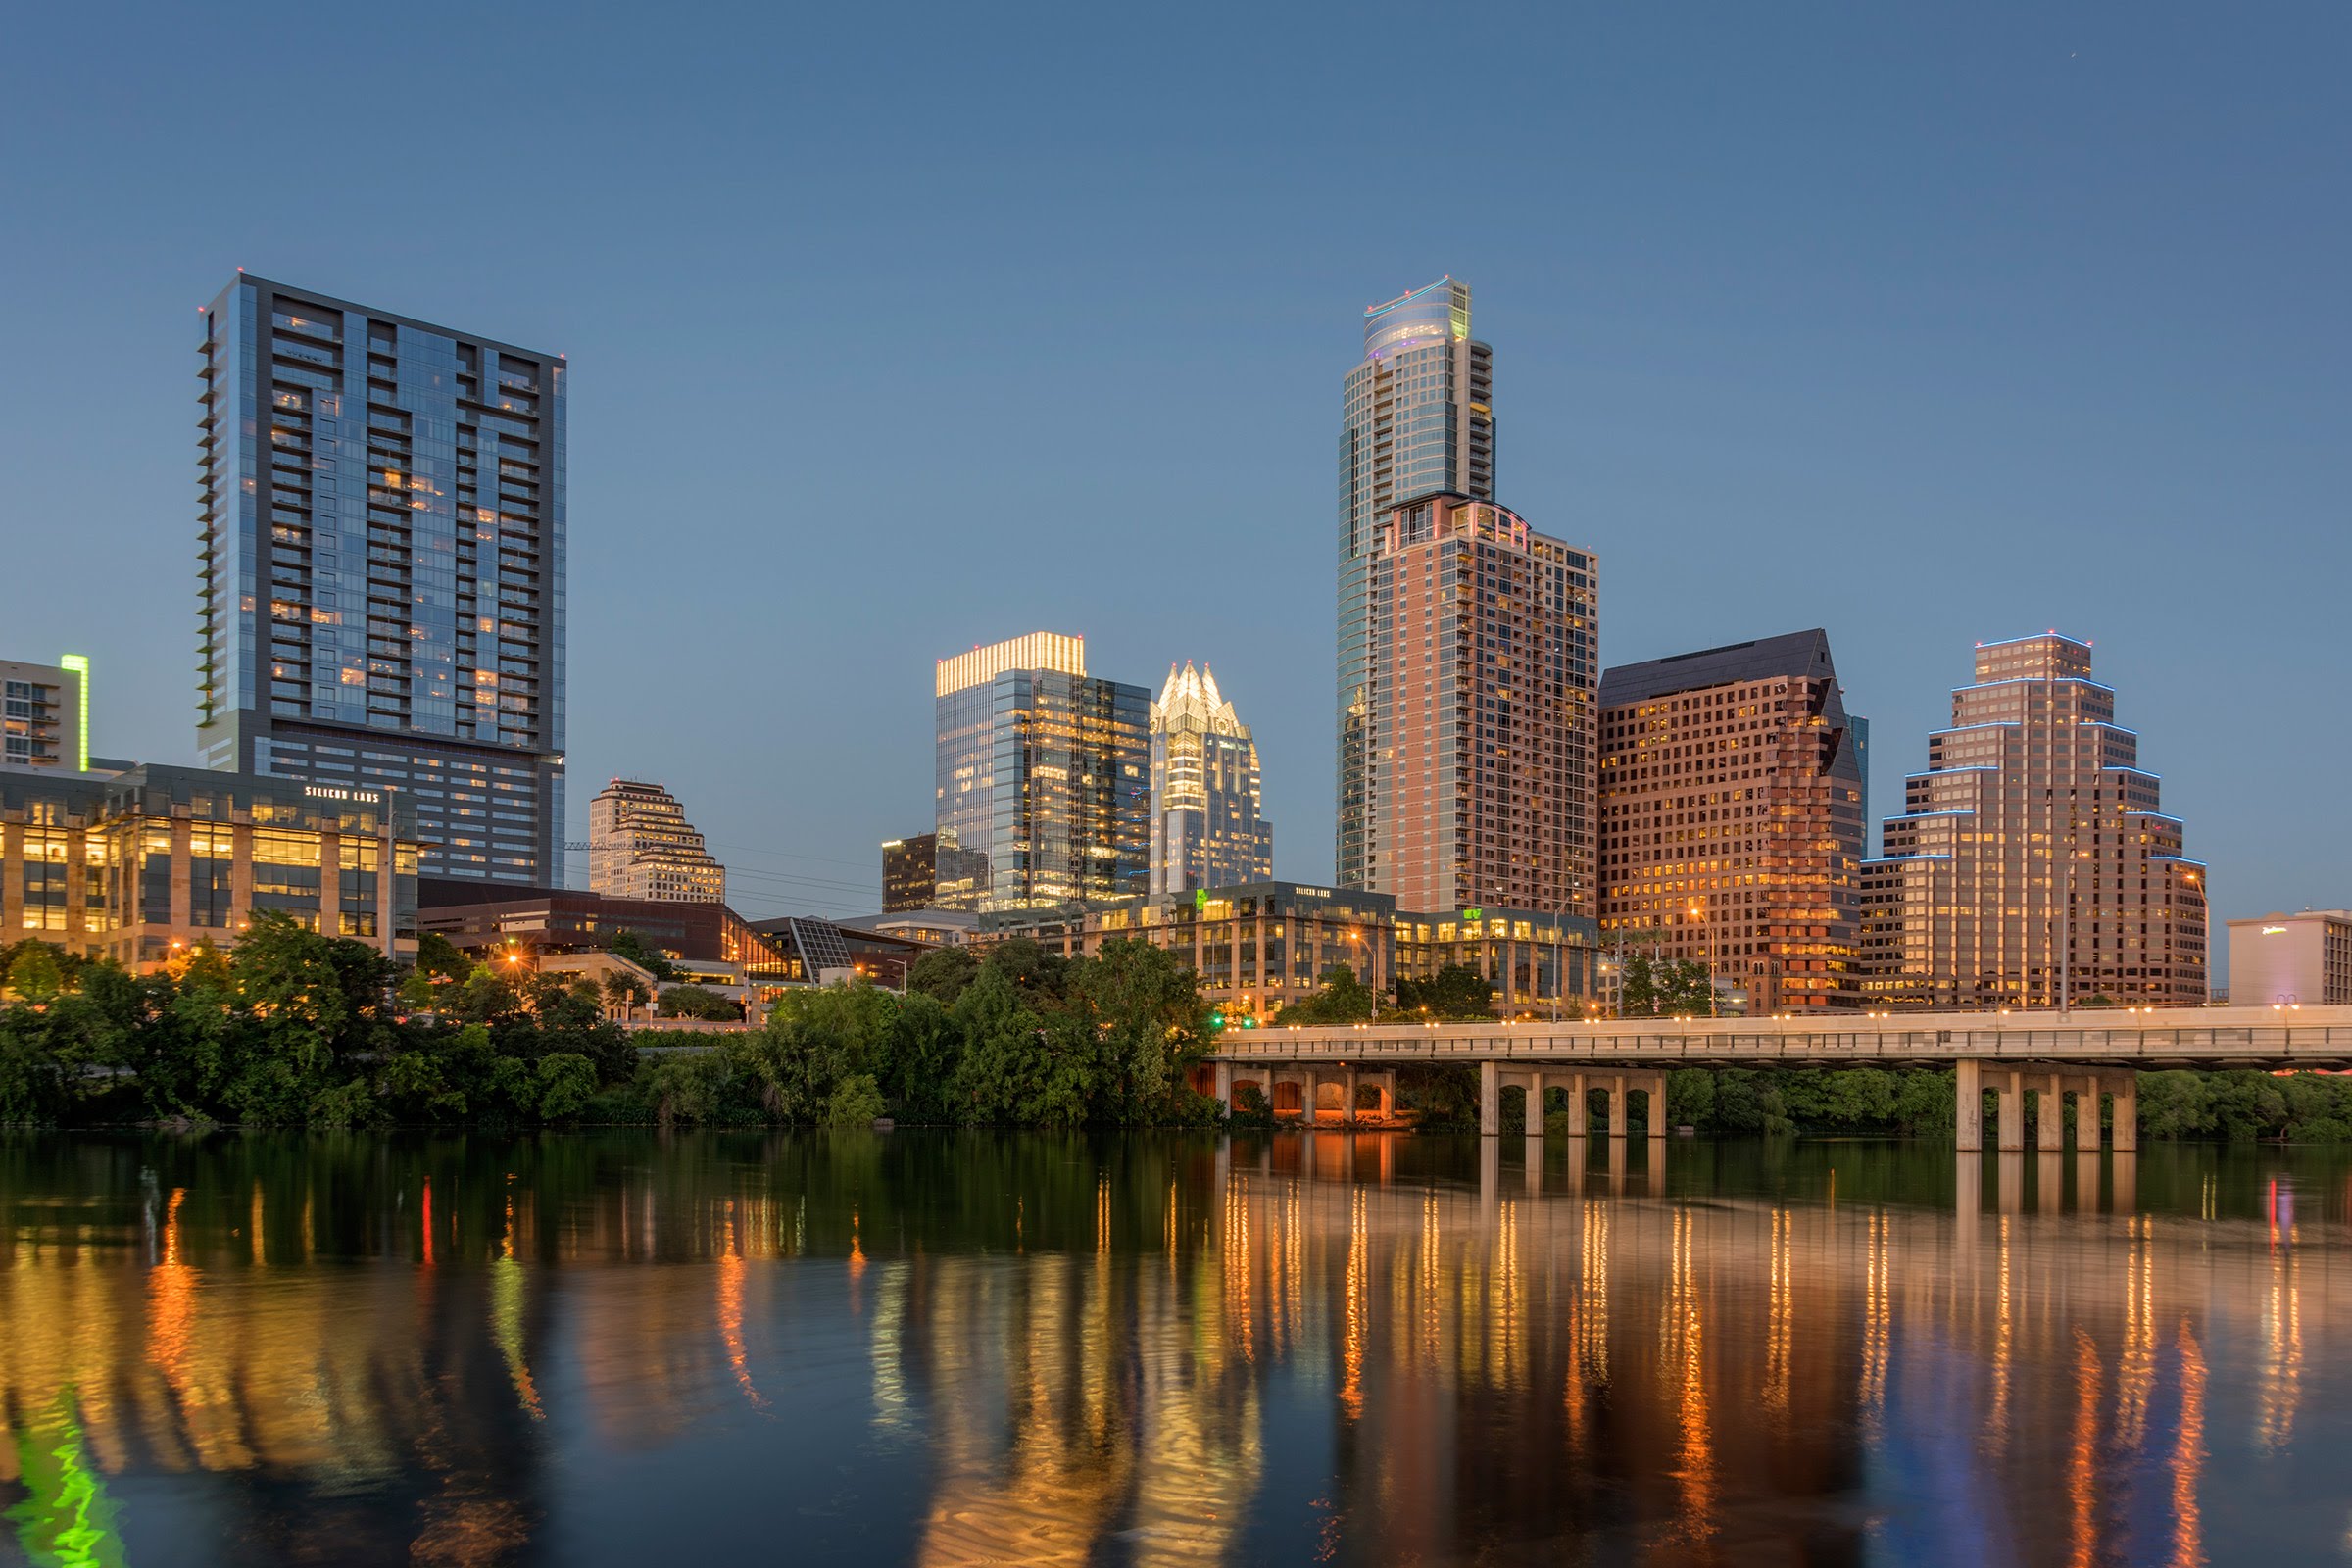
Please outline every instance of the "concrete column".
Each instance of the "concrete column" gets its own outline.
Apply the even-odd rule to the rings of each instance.
[[[1545,1078],[1540,1067],[1529,1071],[1524,1127],[1524,1131],[1529,1138],[1541,1140],[1545,1133],[1544,1102],[1545,1093]]]
[[[1357,1106],[1360,1084],[1360,1073],[1357,1067],[1350,1065],[1346,1069],[1344,1082],[1345,1107],[1343,1113],[1343,1121],[1352,1129],[1358,1118]]]
[[[1621,1154],[1622,1141],[1629,1136],[1630,1118],[1627,1097],[1628,1093],[1628,1079],[1623,1075],[1616,1075],[1611,1079],[1609,1087],[1610,1102],[1610,1139],[1619,1142],[1617,1146]]]
[[[1983,1143],[1981,1063],[1973,1058],[1963,1058],[1955,1062],[1957,1151],[1964,1153],[1981,1152]]]
[[[1218,1102],[1220,1119],[1227,1119],[1231,1115],[1234,1087],[1233,1067],[1230,1062],[1220,1060],[1214,1064],[1214,1096]]]
[[[2136,1152],[2138,1141],[2136,1114],[2136,1070],[2128,1070],[2115,1075],[2110,1087],[2113,1094],[2114,1150],[2119,1153]],[[2119,1200],[2122,1188],[2122,1177],[2118,1175]]]
[[[1499,1135],[1499,1064],[1492,1059],[1480,1063],[1480,1133],[1487,1138]]]
[[[1310,1067],[1301,1072],[1301,1124],[1310,1131],[1319,1124],[1319,1090],[1320,1070]]]
[[[1995,1087],[1998,1093],[1998,1148],[2003,1152],[2022,1152],[2025,1146],[2024,1132],[2023,1074],[2013,1070],[1996,1074]]]
[[[1571,1073],[1569,1094],[1571,1116],[1568,1136],[1581,1139],[1588,1135],[1590,1118],[1589,1102],[1590,1083],[1586,1073]]]
[[[1648,1075],[1649,1095],[1647,1132],[1651,1139],[1663,1139],[1668,1133],[1667,1090],[1668,1075],[1661,1071]]]
[[[2063,1076],[2052,1072],[2044,1081],[2045,1086],[2036,1095],[2038,1115],[2037,1146],[2040,1152],[2047,1153],[2062,1152],[2064,1146]]]

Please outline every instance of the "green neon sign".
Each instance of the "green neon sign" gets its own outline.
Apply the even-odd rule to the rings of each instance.
[[[78,674],[77,751],[75,764],[75,771],[87,772],[89,764],[89,732],[90,685],[89,662],[86,656],[69,654],[61,657],[60,667]]]
[[[1474,923],[1483,920],[1483,907],[1466,907],[1460,911],[1459,918],[1463,923]]]
[[[1194,904],[1197,911],[1204,911],[1208,902],[1207,894],[1204,889],[1196,890]]]

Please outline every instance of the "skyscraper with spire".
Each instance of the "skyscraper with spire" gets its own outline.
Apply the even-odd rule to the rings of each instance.
[[[1272,875],[1272,825],[1262,817],[1259,759],[1249,727],[1241,723],[1234,705],[1221,694],[1211,671],[1186,662],[1180,673],[1174,665],[1150,712],[1151,801],[1150,892],[1154,896],[1268,880]]]
[[[1597,912],[1597,564],[1592,554],[1537,531],[1526,518],[1494,503],[1495,449],[1491,348],[1470,338],[1470,289],[1447,277],[1365,313],[1363,361],[1347,377],[1340,464],[1339,755],[1338,881],[1345,887],[1390,894],[1405,908],[1436,910],[1495,906],[1566,917],[1589,942]]]

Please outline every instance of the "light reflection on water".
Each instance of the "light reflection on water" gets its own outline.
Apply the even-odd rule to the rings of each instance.
[[[640,1562],[688,1549],[755,1560],[970,1562],[1468,1561],[2302,1561],[2341,1554],[2352,1433],[2342,1372],[2352,1160],[2336,1152],[2164,1149],[2133,1155],[1958,1156],[1930,1145],[1455,1142],[1386,1135],[1119,1140],[897,1135],[887,1138],[589,1135],[533,1139],[18,1137],[0,1141],[1,1552],[43,1563]]]

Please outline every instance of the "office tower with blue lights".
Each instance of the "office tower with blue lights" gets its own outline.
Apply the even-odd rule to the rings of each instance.
[[[207,766],[300,781],[316,793],[407,794],[425,875],[554,886],[562,881],[565,649],[565,368],[563,358],[240,272],[202,315],[200,440],[199,745]]]

